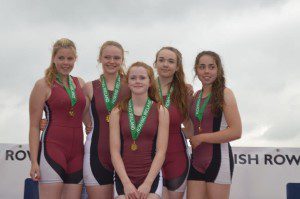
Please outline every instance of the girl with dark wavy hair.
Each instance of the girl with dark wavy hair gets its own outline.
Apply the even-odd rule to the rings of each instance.
[[[193,125],[193,132],[194,136],[190,137],[190,142],[193,148],[192,153],[191,165],[188,178],[187,198],[191,199],[195,198],[200,199],[229,199],[230,185],[232,180],[233,168],[234,165],[232,151],[229,142],[240,138],[242,131],[242,125],[235,97],[232,91],[225,86],[225,81],[223,68],[220,57],[217,53],[210,51],[203,51],[197,55],[194,67],[195,73],[202,84],[202,89],[196,92],[190,104],[189,114]]]

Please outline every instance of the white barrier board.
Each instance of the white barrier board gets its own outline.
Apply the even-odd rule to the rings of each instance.
[[[270,148],[234,147],[233,150],[234,155],[235,167],[231,192],[231,199],[282,199],[286,198],[286,187],[287,183],[300,183],[300,148]]]
[[[23,198],[24,190],[24,180],[29,177],[30,164],[29,151],[29,145],[5,144],[0,144],[0,198],[7,199],[19,199]]]
[[[300,148],[274,148],[240,147],[233,147],[235,165],[232,188],[231,191],[231,199],[264,199],[268,198],[277,199],[281,199],[286,198],[286,184],[291,182],[294,183],[300,183]],[[24,188],[24,180],[29,177],[30,162],[29,155],[29,149],[28,145],[4,144],[0,144],[0,198],[23,198]]]

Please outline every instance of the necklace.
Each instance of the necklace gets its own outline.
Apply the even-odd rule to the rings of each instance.
[[[204,101],[203,105],[201,107],[201,103],[200,105],[201,101],[203,92],[202,91],[204,90],[201,90],[196,103],[196,110],[195,115],[199,122],[200,124],[203,118],[203,114],[206,107],[211,97],[211,93],[210,92]]]
[[[115,82],[113,94],[112,98],[109,97],[109,92],[108,90],[106,81],[104,76],[103,73],[100,77],[101,79],[101,83],[103,94],[104,99],[106,107],[109,113],[106,117],[105,119],[107,123],[109,123],[110,117],[110,113],[113,108],[114,107],[118,97],[121,85],[121,79],[119,73],[117,76],[116,82]]]
[[[137,125],[134,117],[134,109],[132,99],[129,100],[128,105],[128,113],[129,123],[131,134],[133,141],[131,148],[132,151],[136,151],[138,148],[136,141],[138,138],[144,125],[145,125],[150,110],[153,103],[153,101],[149,98],[148,98],[145,105],[143,109],[142,115]]]
[[[172,91],[173,93],[174,88],[174,87],[175,86],[171,85],[170,89],[169,89],[166,97],[166,101],[164,103],[162,92],[161,86],[159,78],[157,79],[159,88],[159,93],[161,100],[167,109],[168,107],[169,109],[171,102],[170,98],[171,96]]]
[[[68,81],[69,87],[65,86],[62,81],[61,74],[57,74],[56,76],[56,80],[63,86],[68,95],[71,102],[71,106],[69,110],[68,109],[68,113],[70,117],[74,117],[75,115],[74,107],[77,101],[76,94],[76,89],[71,76],[69,74],[68,77]]]

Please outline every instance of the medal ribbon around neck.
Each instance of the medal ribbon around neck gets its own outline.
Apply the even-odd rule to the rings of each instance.
[[[56,76],[56,80],[63,86],[67,93],[71,101],[71,107],[74,107],[77,101],[76,94],[76,89],[74,84],[72,80],[72,78],[69,74],[68,77],[68,81],[69,87],[67,87],[63,84],[61,76],[61,74],[57,74]]]
[[[170,98],[171,96],[172,91],[173,93],[174,88],[173,84],[168,91],[166,98],[166,101],[163,100],[163,98],[161,86],[159,78],[156,80],[158,81],[159,93],[161,99],[166,108],[169,108],[171,103],[171,98]]]
[[[137,140],[137,139],[140,134],[143,127],[146,122],[147,118],[149,114],[150,109],[153,103],[153,101],[149,98],[148,98],[143,110],[142,115],[137,125],[136,124],[134,114],[134,109],[132,99],[129,100],[128,105],[128,114],[130,129],[132,137],[132,138],[134,141]]]
[[[118,73],[117,78],[114,87],[114,89],[112,99],[109,98],[109,93],[106,82],[104,75],[102,75],[100,76],[101,80],[101,84],[103,92],[104,99],[106,106],[107,109],[110,113],[111,111],[115,105],[116,102],[119,94],[121,83],[121,79],[119,74]]]
[[[201,90],[196,103],[196,110],[195,115],[199,122],[203,121],[202,120],[204,111],[211,97],[211,93],[209,93],[204,102],[202,106],[200,105],[202,97],[203,91]]]

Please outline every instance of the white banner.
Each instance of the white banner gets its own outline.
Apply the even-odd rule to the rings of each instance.
[[[7,199],[19,199],[23,198],[24,190],[24,183],[25,179],[29,177],[30,163],[29,153],[29,149],[28,145],[4,144],[0,144],[0,198]]]
[[[240,147],[233,147],[235,167],[231,192],[231,199],[283,199],[287,197],[286,187],[288,183],[300,183],[300,148],[274,148]],[[296,198],[300,198],[300,194],[299,196]]]
[[[242,147],[233,147],[234,159],[235,165],[232,188],[231,189],[231,199],[281,199],[286,198],[286,187],[287,183],[300,183],[300,148],[274,148]],[[29,177],[30,162],[29,155],[29,149],[28,145],[4,144],[0,144],[0,198],[23,198],[24,188],[24,180]]]

